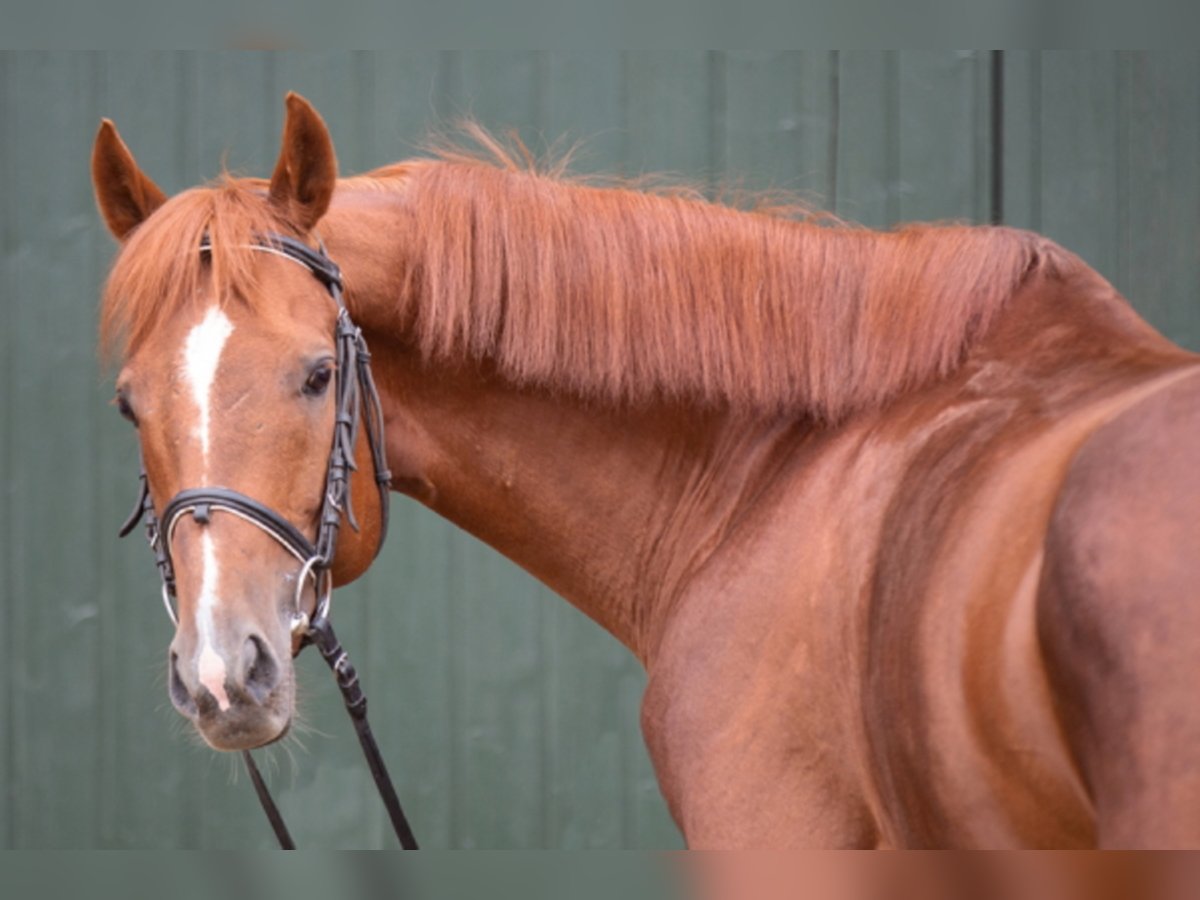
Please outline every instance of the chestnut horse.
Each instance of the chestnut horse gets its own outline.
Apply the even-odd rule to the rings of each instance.
[[[324,248],[344,272],[346,302],[373,350],[393,486],[497,548],[597,621],[635,654],[649,672],[641,724],[668,806],[691,847],[1200,846],[1200,360],[1162,338],[1089,266],[1043,237],[1009,228],[909,226],[885,233],[737,211],[691,199],[587,184],[518,164],[495,146],[491,163],[452,152],[341,180],[326,125],[304,99],[289,94],[280,156],[270,180],[227,179],[168,198],[142,173],[109,121],[96,137],[92,171],[101,214],[122,245],[103,298],[103,340],[121,360],[117,403],[136,424],[154,504],[189,486],[222,485],[267,504],[312,538],[334,421],[330,381],[335,304],[308,270],[264,249],[257,236],[278,232]],[[265,745],[288,730],[294,700],[289,631],[299,565],[275,541],[231,515],[181,521],[172,539],[180,618],[171,647],[170,697],[215,748]],[[371,479],[356,479],[359,532],[344,528],[332,574],[344,584],[370,565],[380,529]]]

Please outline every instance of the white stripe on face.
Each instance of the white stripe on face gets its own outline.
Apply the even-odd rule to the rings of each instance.
[[[202,320],[189,332],[184,345],[184,373],[198,411],[198,419],[194,432],[202,445],[203,484],[208,482],[212,391],[222,352],[234,326],[224,313],[214,304]],[[206,529],[202,536],[202,582],[196,610],[197,626],[202,648],[198,660],[198,675],[200,682],[215,698],[222,712],[231,706],[225,687],[227,671],[224,659],[213,647],[214,620],[213,611],[219,601],[219,566],[211,533]]]
[[[213,611],[218,600],[219,564],[216,557],[214,541],[210,532],[206,530],[201,537],[203,559],[202,582],[197,604],[197,625],[203,646],[198,661],[198,676],[201,684],[213,694],[221,711],[227,710],[231,705],[224,687],[227,673],[224,659],[212,648],[212,637],[214,628]]]
[[[193,399],[198,409],[198,421],[195,431],[201,443],[205,479],[207,477],[210,436],[210,414],[212,389],[223,349],[233,330],[233,324],[215,304],[208,311],[203,320],[190,331],[185,342],[184,355],[186,378],[190,385]]]

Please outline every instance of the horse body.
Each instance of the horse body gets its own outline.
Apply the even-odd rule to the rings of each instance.
[[[642,724],[665,795],[691,846],[1087,846],[1096,841],[1095,802],[1061,721],[1038,630],[1065,627],[1042,609],[1048,534],[1059,494],[1078,453],[1096,430],[1198,370],[1197,361],[1149,330],[1098,275],[1047,241],[1041,271],[1025,286],[991,334],[950,378],[829,428],[804,417],[748,416],[671,402],[619,409],[515,385],[471,366],[432,363],[394,345],[380,355],[393,465],[413,496],[509,556],[599,622],[637,654],[650,674]],[[356,248],[335,243],[340,210],[335,201],[330,241],[353,279]],[[369,335],[372,346],[396,344],[387,325]],[[359,315],[370,328],[372,301],[362,296]],[[1166,426],[1155,437],[1168,446],[1176,435]],[[373,247],[372,261],[401,255]]]
[[[650,675],[641,724],[667,801],[690,846],[1086,846],[1098,843],[1200,844],[1200,707],[1188,701],[1200,658],[1200,613],[1193,588],[1200,489],[1184,460],[1200,438],[1200,361],[1161,338],[1090,268],[1046,240],[1014,233],[808,234],[816,253],[845,255],[844,305],[827,307],[830,349],[819,331],[797,334],[816,375],[787,371],[772,357],[736,400],[704,392],[745,369],[785,323],[766,299],[758,321],[697,319],[695,343],[604,296],[634,295],[605,256],[566,253],[578,237],[566,219],[545,226],[546,247],[521,240],[553,183],[516,178],[499,259],[533,256],[528,272],[508,271],[495,291],[478,287],[495,261],[481,248],[484,217],[453,205],[476,176],[468,166],[438,201],[446,219],[425,217],[411,196],[435,162],[339,182],[317,230],[346,275],[347,300],[374,353],[393,485],[502,551],[597,621],[639,657]],[[718,279],[737,267],[735,238],[694,238],[691,208],[623,206],[605,193],[594,214],[642,230],[627,255],[651,240],[666,260],[700,246]],[[599,319],[520,330],[519,318],[549,315],[518,296],[568,269],[597,284]],[[922,368],[885,358],[890,328],[901,350],[910,333],[932,333]],[[687,277],[647,251],[631,264],[665,294]],[[793,397],[824,391],[830,402],[760,404],[772,377]],[[477,275],[446,275],[412,247],[442,241],[434,249]],[[604,389],[546,375],[573,355]],[[887,282],[855,284],[850,275],[920,258]],[[564,318],[591,301],[559,289]],[[453,306],[480,290],[495,313]],[[630,394],[624,372],[638,368],[650,388]],[[724,358],[705,342],[712,329],[736,350]],[[667,376],[682,366],[691,346],[697,359],[674,388]],[[511,348],[524,341],[546,346],[517,359]],[[480,243],[448,246],[456,227]],[[937,310],[960,320],[941,336]],[[891,385],[854,395],[854,380]],[[755,248],[767,270],[785,260]],[[1147,578],[1136,571],[1139,559],[1155,562]]]

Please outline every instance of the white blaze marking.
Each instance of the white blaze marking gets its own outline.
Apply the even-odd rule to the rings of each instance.
[[[231,705],[225,689],[226,671],[225,660],[213,649],[212,638],[214,629],[213,610],[218,600],[217,592],[219,575],[219,567],[211,534],[206,530],[202,536],[202,547],[203,563],[201,588],[197,604],[197,620],[198,630],[203,643],[198,662],[198,674],[200,682],[215,698],[221,711],[227,710]]]
[[[233,325],[224,313],[214,304],[208,311],[203,320],[190,331],[185,342],[184,354],[185,371],[199,415],[195,431],[201,443],[205,478],[207,478],[208,459],[210,442],[210,413],[212,388],[223,349],[233,330]]]
[[[201,446],[204,483],[208,478],[212,390],[223,349],[233,330],[233,324],[215,304],[189,333],[184,345],[184,373],[198,411],[198,420],[194,430]],[[214,624],[213,611],[218,602],[219,567],[211,534],[206,529],[202,536],[202,581],[197,606],[197,629],[202,642],[202,648],[198,660],[198,675],[200,682],[215,698],[221,711],[229,709],[231,705],[225,687],[227,671],[224,659],[213,647]]]

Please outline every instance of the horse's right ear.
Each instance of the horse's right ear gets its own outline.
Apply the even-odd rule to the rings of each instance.
[[[142,172],[111,121],[103,119],[96,137],[92,154],[91,167],[93,184],[99,209],[109,229],[118,240],[122,241],[167,199],[157,185]]]

